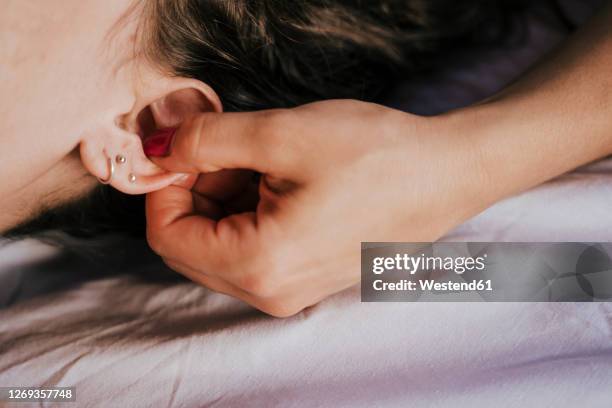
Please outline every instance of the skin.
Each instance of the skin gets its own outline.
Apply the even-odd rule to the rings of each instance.
[[[0,17],[0,105],[0,147],[5,154],[0,162],[0,209],[0,232],[26,220],[42,210],[86,194],[97,182],[95,177],[108,178],[107,157],[122,153],[129,159],[126,165],[118,167],[112,186],[127,193],[143,193],[169,184],[181,176],[166,172],[150,162],[142,152],[142,126],[137,115],[145,109],[154,111],[154,127],[173,125],[183,119],[175,111],[186,113],[199,108],[221,110],[217,97],[205,84],[183,78],[171,78],[145,59],[138,49],[138,24],[142,11],[138,4],[127,0],[63,0],[60,7],[54,1],[12,0],[3,2]],[[137,183],[128,183],[127,176],[131,172],[138,176]],[[187,103],[194,94],[204,103]],[[172,104],[165,103],[170,99],[179,102]],[[194,109],[183,109],[186,104]]]
[[[117,77],[109,75],[112,68],[111,60],[92,52],[88,44],[92,41],[99,44],[105,33],[100,27],[109,28],[121,13],[115,1],[110,7],[101,6],[88,18],[82,18],[87,11],[75,1],[66,3],[66,7],[76,13],[74,21],[51,2],[34,2],[9,1],[0,17],[0,43],[10,45],[0,49],[1,68],[0,118],[3,128],[0,143],[5,154],[0,165],[3,181],[0,186],[0,206],[3,210],[0,219],[0,225],[5,229],[24,219],[41,208],[41,198],[47,204],[80,194],[91,187],[95,179],[85,176],[86,172],[79,162],[77,155],[69,155],[75,148],[85,123],[97,121],[97,112],[107,111],[114,103],[126,109],[131,102],[125,91],[126,71],[121,71]],[[99,83],[89,80],[88,70],[103,79]],[[79,181],[67,189],[63,180],[68,177]],[[101,24],[93,26],[93,30],[85,30],[94,18],[100,18]],[[68,41],[78,32],[84,34],[79,41]],[[104,97],[100,97],[103,88],[109,90]],[[83,57],[78,65],[74,61],[79,55]],[[70,103],[72,98],[84,103]],[[69,100],[60,102],[60,95]]]
[[[190,179],[147,195],[148,239],[153,249],[160,254],[169,266],[211,289],[237,297],[274,316],[287,317],[359,281],[359,241],[434,241],[463,221],[497,201],[612,153],[612,17],[610,6],[553,55],[505,91],[482,104],[436,117],[425,118],[358,101],[325,101],[292,109],[250,113],[202,114],[184,122],[176,134],[169,157],[156,159],[159,165],[170,170],[195,174]],[[198,189],[198,174],[238,168],[256,170],[264,175],[259,185],[260,202],[250,211],[222,214],[222,207],[233,200],[212,199]]]

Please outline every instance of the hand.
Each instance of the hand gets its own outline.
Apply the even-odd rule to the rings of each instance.
[[[223,174],[231,169],[250,169],[262,173],[258,201],[253,211],[223,215],[214,203],[202,204],[194,176],[183,183],[148,194],[147,199],[148,241],[170,267],[213,290],[237,297],[272,315],[288,316],[358,282],[360,274],[360,241],[433,241],[463,220],[484,208],[480,168],[467,139],[437,127],[435,121],[372,104],[354,101],[325,101],[292,109],[243,113],[203,114],[185,122],[176,133],[169,156],[153,160],[161,166],[174,172]]]

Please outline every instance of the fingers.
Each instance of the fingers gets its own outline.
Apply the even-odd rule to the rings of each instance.
[[[253,180],[253,173],[249,171],[229,169],[231,170],[222,170],[217,172],[202,174],[193,186],[193,191],[213,200],[223,202],[227,201],[241,194]]]
[[[217,171],[221,169],[249,169],[285,177],[295,167],[296,151],[293,140],[299,139],[299,131],[303,128],[298,115],[289,110],[272,110],[270,111],[231,113],[203,113],[185,121],[175,133],[168,156],[152,158],[155,163],[169,171],[185,173],[204,173]]]
[[[242,213],[225,217],[218,221],[205,216],[196,214],[192,192],[179,186],[171,186],[164,189],[148,194],[146,202],[147,226],[147,238],[152,249],[162,257],[174,259],[180,259],[182,263],[195,265],[205,273],[209,270],[227,270],[239,267],[246,248],[252,245],[256,232],[256,221],[254,213]]]

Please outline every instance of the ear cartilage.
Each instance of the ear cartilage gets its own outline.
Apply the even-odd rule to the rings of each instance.
[[[103,184],[110,184],[113,177],[114,176],[115,168],[113,161],[110,157],[107,157],[107,161],[109,172],[109,177],[105,179],[98,177],[98,181]]]
[[[128,176],[128,181],[131,183],[137,182],[136,181],[137,178],[135,174],[131,173]]]
[[[127,160],[125,156],[121,154],[118,154],[115,159],[115,160],[117,163],[118,164],[122,164],[126,163]]]

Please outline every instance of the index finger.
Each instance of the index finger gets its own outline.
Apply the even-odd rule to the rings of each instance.
[[[181,260],[181,262],[203,271],[214,271],[218,273],[228,272],[230,268],[234,268],[241,259],[240,255],[253,237],[256,227],[255,213],[242,213],[223,218],[219,222],[196,213],[191,191],[179,186],[170,186],[148,194],[146,200],[147,239],[152,249],[162,257]]]

